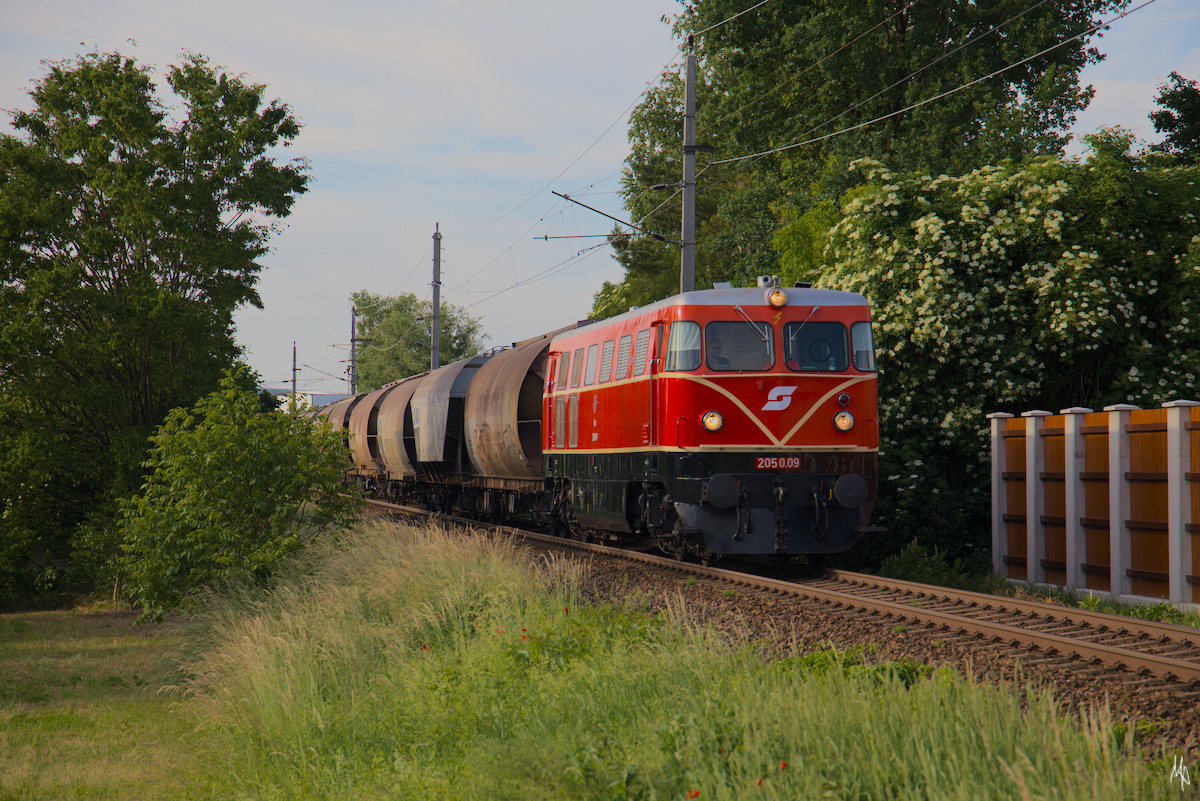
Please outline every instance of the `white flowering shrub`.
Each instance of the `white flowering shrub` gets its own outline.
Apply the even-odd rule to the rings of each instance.
[[[820,286],[860,292],[872,302],[880,378],[881,426],[880,495],[876,517],[893,531],[891,547],[914,538],[955,555],[988,555],[989,462],[986,414],[1128,402],[1149,407],[1177,397],[1196,398],[1200,354],[1200,168],[1151,162],[1128,153],[1132,138],[1117,130],[1088,137],[1094,153],[1084,162],[1048,158],[984,168],[960,177],[894,174],[873,160],[854,163],[865,183],[850,193],[826,248]]]

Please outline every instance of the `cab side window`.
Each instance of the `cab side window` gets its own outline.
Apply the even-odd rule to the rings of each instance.
[[[595,382],[598,363],[599,345],[595,344],[588,347],[584,381],[585,386],[592,386]]]
[[[561,354],[559,360],[556,390],[562,390],[566,388],[568,379],[571,357],[569,351]]]
[[[580,386],[584,363],[583,356],[585,351],[581,348],[574,351],[573,362],[573,370],[571,376],[571,380],[570,387],[575,388]]]
[[[671,325],[667,353],[665,371],[688,371],[697,369],[701,362],[701,330],[699,324],[691,321],[677,321]]]
[[[865,372],[872,372],[876,371],[871,323],[864,321],[854,323],[851,328],[851,334],[853,358],[853,364],[856,369]]]

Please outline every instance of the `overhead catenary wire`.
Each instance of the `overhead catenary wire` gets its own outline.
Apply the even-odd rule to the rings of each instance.
[[[698,131],[697,136],[701,135],[725,120],[740,113],[747,108],[756,105],[770,96],[792,84],[809,72],[858,42],[865,37],[910,9],[921,0],[912,0],[908,4],[879,22],[850,41],[806,67],[797,74],[773,87],[768,91],[719,118]],[[711,26],[694,35],[699,35],[719,26]]]
[[[529,197],[513,208],[489,222],[464,232],[448,236],[445,238],[457,238],[478,232],[506,218],[536,198],[576,164],[602,140],[621,120],[626,118],[629,113],[646,94],[679,59],[677,55],[661,67],[658,73],[637,96],[607,128],[577,157],[553,178]],[[548,216],[544,215],[535,224],[531,226],[516,240],[469,277],[454,287],[446,290],[447,295],[462,291],[473,280],[508,253]],[[558,272],[554,267],[524,281],[518,281],[497,293],[518,287]],[[708,28],[704,32],[714,29],[765,4],[772,0],[762,0],[753,6],[742,11]],[[482,299],[469,305],[473,306],[488,300]],[[573,258],[555,267],[572,262]]]
[[[756,159],[858,130],[954,94],[1019,66],[1078,39],[1085,37],[1150,4],[1155,0],[1147,1],[1064,41],[1056,44],[1040,52],[948,91],[896,111],[853,126],[818,137],[793,142],[778,148],[738,157],[711,161],[700,174],[714,166]],[[518,242],[514,242],[465,281],[447,292],[466,291],[471,294],[488,293],[488,297],[480,299],[463,308],[471,308],[518,287],[526,286],[554,275],[571,266],[583,258],[592,256],[596,249],[604,247],[607,243],[582,250],[565,260],[530,277],[515,281],[511,285],[495,290],[463,290],[467,285],[506,254],[510,254]],[[548,187],[575,164],[603,138],[653,86],[653,81],[648,86],[609,128],[569,165],[536,193],[508,212],[489,223],[455,236],[463,236],[473,233],[506,217],[525,205]],[[1000,24],[958,46],[955,50],[945,53],[922,67],[912,75],[918,74],[973,42],[1031,11],[1047,1],[1041,1]],[[697,32],[693,35],[706,33],[728,22],[765,5],[770,0],[763,0],[732,16],[721,22]],[[849,46],[899,14],[913,7],[919,0],[913,0],[902,9],[858,36],[855,40],[842,46],[837,52]],[[637,221],[639,227],[670,203],[680,192],[675,192]],[[744,167],[726,175],[705,189],[710,189],[724,182],[742,171]],[[666,64],[654,80],[658,81],[678,59],[676,58]],[[829,124],[857,107],[856,105],[820,125],[817,129]],[[532,229],[545,220],[545,215],[539,221],[525,231],[517,241],[526,236]],[[771,94],[769,92],[745,105],[753,105]],[[743,105],[729,114],[737,114],[747,106]],[[823,62],[834,54],[822,58]],[[546,236],[544,240],[549,241],[552,237]],[[716,123],[711,123],[706,130]]]
[[[603,140],[614,127],[626,117],[646,93],[677,60],[678,55],[662,67],[655,77],[647,86],[601,134],[571,162],[549,181],[526,199],[508,211],[489,222],[475,228],[456,234],[449,238],[455,238],[469,235],[485,229],[509,216],[526,205],[540,195],[567,172]]]
[[[419,323],[431,319],[427,317],[414,316],[413,322],[409,326],[400,336],[397,340],[387,347],[379,347],[373,344],[368,343],[368,347],[373,350],[385,352],[394,348],[402,342],[406,340]],[[422,299],[422,303],[429,301],[432,290]]]
[[[824,56],[804,69],[798,74],[776,86],[767,92],[735,109],[700,129],[696,135],[703,134],[725,120],[758,103],[801,77],[887,23],[896,17],[912,8],[920,0],[913,0],[902,8],[879,22],[833,52]],[[664,209],[683,193],[679,188],[638,220],[640,226],[658,212]],[[693,36],[708,32],[764,4],[760,3],[721,22],[697,32]],[[710,189],[717,186],[741,172],[741,168],[705,188]],[[697,181],[715,163],[710,161],[697,176]],[[705,190],[698,187],[698,193]]]
[[[496,290],[491,290],[489,297],[481,299],[462,308],[469,309],[514,289],[534,283],[557,274],[578,262],[598,253],[600,248],[607,247],[607,243],[601,243],[579,251],[567,259],[519,282]]]
[[[709,165],[718,165],[763,157],[846,134],[903,114],[957,93],[1031,61],[1079,39],[1083,38],[1151,4],[1157,0],[1147,0],[1139,5],[1122,12],[1109,20],[1103,21],[1079,33],[1025,58],[1007,65],[988,74],[926,99],[897,110],[849,127],[820,136],[811,138],[752,154],[712,161]]]
[[[540,195],[591,151],[619,122],[627,117],[629,113],[649,90],[653,87],[678,59],[677,55],[661,67],[657,74],[625,109],[586,149],[561,171],[532,195],[513,208],[488,223],[458,234],[445,237],[451,239],[469,235],[484,229],[507,217],[527,204]],[[448,295],[460,291],[522,241],[527,238],[530,232],[545,220],[548,212],[516,238],[512,243],[465,280],[454,287],[446,290]]]
[[[1037,3],[1023,10],[960,44],[956,47],[943,53],[897,81],[872,95],[857,102],[836,115],[814,126],[807,131],[802,136],[806,136],[827,126],[848,114],[864,106],[889,91],[905,83],[975,42],[998,31],[1044,4],[1050,0],[1041,0]],[[711,164],[727,163],[722,161],[716,161]],[[751,104],[747,104],[736,111],[739,111]],[[985,76],[982,81],[994,76]],[[915,0],[906,9],[915,4]],[[1037,58],[1037,54],[1029,58]],[[897,113],[903,113],[904,109]],[[732,115],[726,115],[725,119]]]
[[[662,236],[642,229],[643,224],[655,214],[669,204],[680,195],[682,190],[678,189],[665,199],[649,212],[638,219],[636,223],[630,223],[626,222],[594,209],[592,210],[616,221],[621,224],[626,225],[661,241],[668,242],[668,243],[674,241]],[[562,271],[554,268],[560,267],[564,269],[582,253],[588,253],[594,249],[590,248],[576,254],[576,256],[551,268],[535,276],[520,282],[517,282],[510,286],[501,290],[495,290],[493,295],[488,298],[482,299],[470,305],[473,306],[486,301],[497,295],[514,288],[532,283],[543,278],[549,277]],[[897,16],[910,8],[920,0],[912,0],[901,9],[875,25],[855,38],[855,39],[839,48],[832,53],[826,56],[806,69],[805,72],[814,68],[824,61],[840,52],[851,45]],[[729,17],[722,21],[694,33],[693,36],[709,32],[737,18],[766,4],[769,0],[762,0],[762,2],[757,3],[750,7]],[[655,81],[659,80],[674,63],[678,59],[675,59],[668,63],[659,73],[655,80]],[[500,258],[498,255],[493,261],[486,265],[474,274],[472,278],[477,277],[485,269]],[[704,168],[697,177],[698,179],[702,175],[710,168],[711,164]],[[558,195],[574,202],[578,202],[560,193],[556,192],[554,194]],[[721,120],[719,120],[707,126],[701,131],[707,130]],[[744,106],[730,113],[731,115],[740,112],[740,111],[747,106]],[[648,89],[643,91],[639,96],[638,100],[649,91],[649,86]],[[468,283],[471,279],[455,288],[461,290],[461,287]],[[746,105],[751,105],[755,102],[762,99],[761,97]],[[547,236],[545,237],[537,237],[540,238],[544,238],[547,242],[551,238]],[[621,234],[619,235],[626,236],[631,234]],[[727,115],[721,119],[726,119],[729,115]],[[507,252],[514,246],[510,246]],[[621,174],[619,172],[614,174],[615,175]],[[1047,0],[1042,0],[1040,1],[1044,2]],[[627,114],[629,109],[626,109]],[[717,183],[723,182],[722,180]],[[739,170],[735,172],[741,172]],[[603,180],[608,180],[607,178]]]
[[[1140,5],[1115,16],[1040,52],[936,96],[860,124],[825,135],[791,143],[781,147],[744,156],[712,161],[705,167],[705,171],[714,166],[745,161],[744,165],[697,191],[711,190],[738,175],[759,159],[779,152],[829,139],[885,120],[963,90],[1030,61],[1069,43],[1087,36],[1150,4],[1156,0],[1147,0]],[[974,42],[1002,28],[1044,4],[1047,0],[1040,1],[937,57],[885,89],[811,128],[803,136],[821,129],[887,91],[919,74]],[[680,192],[675,192],[638,221],[643,222],[668,205]],[[910,8],[917,0],[905,7]]]
[[[300,343],[299,347],[309,347],[324,343],[342,328],[353,313],[355,309],[362,310],[373,308],[379,304],[371,304],[366,306],[352,307],[329,332],[325,336],[309,342]],[[421,265],[429,254],[432,249],[431,244],[419,260],[391,294],[395,294],[411,277]],[[280,353],[285,352],[281,350]]]
[[[761,0],[761,1],[746,9],[733,15],[726,19],[700,31],[695,32],[693,35],[701,35],[728,23],[749,12],[755,10],[771,1],[772,0]]]

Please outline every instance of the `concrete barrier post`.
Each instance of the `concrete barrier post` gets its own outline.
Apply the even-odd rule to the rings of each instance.
[[[1191,462],[1191,437],[1185,426],[1191,418],[1191,407],[1200,405],[1200,401],[1174,400],[1161,404],[1167,411],[1168,535],[1169,569],[1169,600],[1177,604],[1191,601],[1191,595],[1186,579],[1192,563],[1191,537],[1185,528],[1192,520],[1192,495],[1187,476]]]
[[[1025,471],[1027,580],[1032,584],[1045,584],[1046,572],[1043,562],[1045,558],[1046,542],[1045,524],[1042,519],[1045,508],[1045,484],[1043,476],[1045,465],[1045,447],[1042,435],[1046,417],[1051,415],[1050,411],[1034,410],[1021,413],[1025,420]]]
[[[1066,577],[1066,588],[1073,590],[1087,586],[1082,567],[1086,553],[1086,533],[1081,521],[1085,504],[1085,491],[1082,475],[1085,464],[1085,445],[1081,431],[1086,415],[1092,412],[1090,408],[1072,407],[1059,411],[1064,417],[1064,470]]]
[[[1103,407],[1108,414],[1108,467],[1110,570],[1110,593],[1112,598],[1118,601],[1132,592],[1131,581],[1127,571],[1131,568],[1131,552],[1126,531],[1126,521],[1130,506],[1130,487],[1126,476],[1130,468],[1130,437],[1127,430],[1130,420],[1130,413],[1140,408],[1126,403]]]
[[[1003,475],[1007,470],[1007,451],[1003,436],[1007,419],[1013,418],[1012,414],[1000,412],[987,415],[991,428],[991,466],[992,528],[992,558],[993,570],[997,575],[1007,577],[1008,573],[1004,560],[1006,549],[1006,528],[1003,516],[1006,512],[1007,501]]]

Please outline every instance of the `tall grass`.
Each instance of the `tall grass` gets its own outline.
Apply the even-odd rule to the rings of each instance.
[[[523,563],[505,544],[415,528],[366,528],[260,595],[246,593],[215,603],[204,618],[189,682],[227,784],[211,792],[238,798],[515,798],[792,798],[932,799],[1153,797],[1167,787],[1165,776],[1143,767],[1113,735],[1102,712],[1081,728],[1059,717],[1049,696],[1033,696],[1025,708],[1017,695],[974,685],[951,672],[933,672],[910,663],[869,666],[861,653],[821,653],[767,664],[751,646],[735,647],[687,621],[681,604],[665,615],[649,615],[620,603],[589,609],[581,602],[582,569],[572,562]]]

